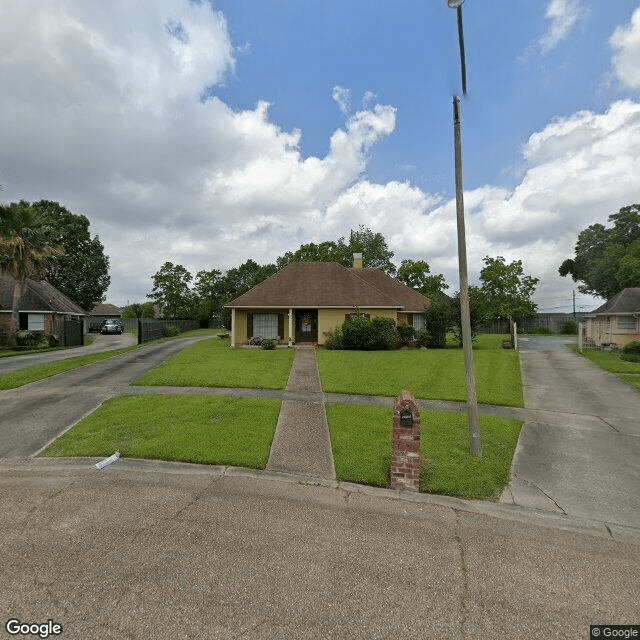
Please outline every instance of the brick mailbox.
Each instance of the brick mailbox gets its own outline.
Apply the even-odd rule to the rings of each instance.
[[[392,451],[391,468],[391,488],[419,491],[420,457],[420,437],[421,425],[419,409],[415,399],[409,391],[405,390],[394,400],[393,411]]]

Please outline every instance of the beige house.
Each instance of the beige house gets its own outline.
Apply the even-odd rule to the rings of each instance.
[[[429,299],[377,269],[363,267],[361,257],[354,261],[354,268],[346,268],[334,262],[302,262],[289,265],[226,305],[232,311],[232,346],[246,345],[252,337],[272,338],[285,343],[311,343],[324,344],[324,333],[341,325],[349,315],[357,312],[372,317],[391,317],[399,324],[411,324],[419,330],[423,327],[424,311],[432,305]]]
[[[620,347],[631,341],[640,340],[640,288],[626,288],[603,305],[589,314],[585,314],[585,335],[587,339],[591,339],[598,346],[614,345]]]

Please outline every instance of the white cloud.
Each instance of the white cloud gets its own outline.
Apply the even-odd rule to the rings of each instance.
[[[349,89],[339,86],[335,86],[333,89],[332,98],[338,105],[341,111],[345,115],[349,115],[350,109],[351,94]]]
[[[610,39],[610,43],[615,51],[612,61],[615,75],[622,84],[630,88],[640,88],[640,6],[632,15],[630,24],[618,27]]]

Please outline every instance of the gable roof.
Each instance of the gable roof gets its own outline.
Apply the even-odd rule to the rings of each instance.
[[[24,294],[20,300],[19,309],[21,311],[65,313],[75,315],[86,315],[85,311],[45,280],[35,281],[27,277]],[[0,310],[11,311],[13,306],[13,289],[16,279],[8,274],[0,273]]]
[[[94,316],[114,316],[120,317],[122,312],[120,308],[112,304],[106,303],[99,303],[91,310],[89,315]]]
[[[626,288],[588,315],[605,314],[632,313],[640,312],[640,287],[634,288]]]
[[[387,308],[404,309],[407,304],[413,308],[419,303],[405,292],[401,296],[401,290],[404,286],[377,269],[356,269],[346,268],[334,262],[299,262],[287,266],[226,305],[229,308],[256,307],[289,308],[351,308],[355,306],[365,308]],[[421,299],[418,311],[423,311],[430,303],[429,299],[414,292]],[[360,276],[360,271],[377,272]],[[382,285],[385,280],[392,281]]]

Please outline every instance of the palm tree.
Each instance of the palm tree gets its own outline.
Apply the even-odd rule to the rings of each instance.
[[[0,205],[0,271],[15,278],[12,295],[12,310],[8,340],[9,346],[16,346],[16,332],[19,326],[19,304],[25,290],[26,278],[41,275],[49,265],[55,256],[63,252],[62,247],[49,247],[46,237],[46,230],[39,216],[26,201],[5,206]]]

